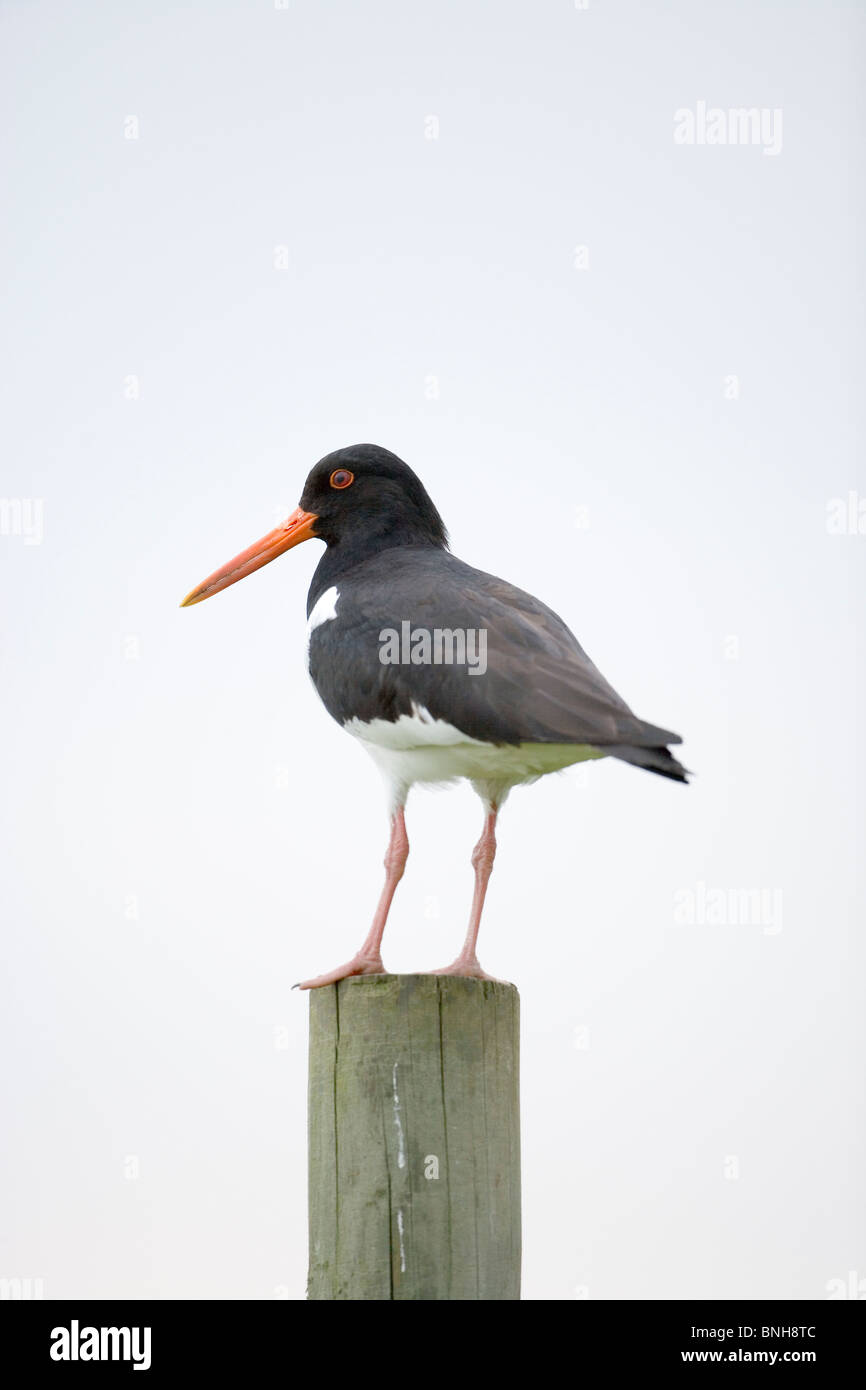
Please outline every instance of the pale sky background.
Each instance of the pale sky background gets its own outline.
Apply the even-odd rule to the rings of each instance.
[[[91,3],[1,2],[5,303],[2,390],[3,715],[0,1277],[43,1279],[46,1297],[303,1298],[306,1272],[306,999],[288,987],[355,951],[376,903],[387,825],[376,768],[321,708],[304,670],[305,593],[321,547],[308,544],[207,604],[181,612],[181,596],[296,505],[307,471],[324,452],[364,439],[388,446],[417,469],[450,527],[455,553],[534,592],[562,615],[604,673],[642,717],[682,732],[691,788],[605,761],[515,792],[505,810],[479,952],[488,971],[516,982],[522,997],[525,1299],[825,1298],[832,1280],[864,1279],[864,607],[866,476],[863,459],[863,7],[812,3],[437,3]],[[402,972],[445,964],[463,939],[480,811],[469,789],[409,798],[410,861],[385,938],[386,965]],[[698,104],[782,110],[782,149],[676,145],[673,113]],[[726,911],[746,889],[764,890],[766,911],[744,924],[678,921],[677,906],[719,889]],[[850,496],[854,525],[832,533],[832,501]]]

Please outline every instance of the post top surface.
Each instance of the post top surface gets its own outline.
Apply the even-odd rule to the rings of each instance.
[[[381,992],[389,994],[398,989],[408,992],[433,993],[451,997],[476,994],[482,998],[501,997],[508,994],[518,995],[517,987],[513,983],[499,980],[483,980],[472,977],[456,976],[417,972],[413,973],[390,973],[352,976],[330,985],[324,986],[310,992],[311,996],[361,990],[372,993]]]

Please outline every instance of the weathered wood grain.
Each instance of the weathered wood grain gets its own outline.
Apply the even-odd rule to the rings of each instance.
[[[310,1253],[308,1298],[316,1300],[517,1300],[520,1278],[519,995],[511,984],[429,975],[355,977],[311,992],[309,1092]]]

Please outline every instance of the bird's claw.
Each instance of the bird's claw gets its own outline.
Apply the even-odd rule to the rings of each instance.
[[[486,973],[481,967],[476,957],[467,958],[458,957],[450,966],[428,972],[435,975],[474,978],[492,982],[503,983],[496,978]]]
[[[378,975],[387,973],[380,956],[371,957],[358,954],[345,964],[326,973],[306,981],[300,982],[292,987],[302,990],[320,988],[354,976],[363,975]]]

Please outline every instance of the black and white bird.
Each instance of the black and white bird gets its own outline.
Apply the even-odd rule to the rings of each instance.
[[[390,906],[409,853],[403,809],[411,786],[468,779],[484,804],[484,829],[472,855],[475,885],[466,940],[454,963],[438,973],[487,978],[478,961],[476,945],[482,909],[495,854],[495,820],[511,788],[582,761],[610,756],[683,783],[688,776],[667,745],[681,743],[680,736],[638,719],[592,663],[564,622],[540,601],[503,580],[468,566],[449,552],[446,528],[420,480],[404,462],[384,448],[362,443],[327,455],[309,472],[298,508],[285,522],[213,574],[184,599],[182,606],[194,605],[231,585],[304,540],[319,538],[327,547],[314,574],[307,601],[310,676],[328,712],[368,750],[389,783],[391,832],[385,859],[386,879],[369,933],[351,961],[300,985],[312,989],[354,975],[383,973],[381,942]]]

